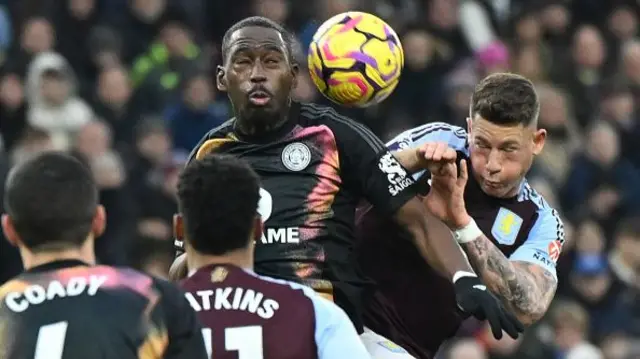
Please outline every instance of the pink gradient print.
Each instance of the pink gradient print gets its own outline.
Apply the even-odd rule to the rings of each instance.
[[[313,145],[322,155],[320,163],[314,168],[318,181],[309,194],[305,202],[308,215],[304,226],[300,228],[300,238],[304,241],[318,237],[326,228],[322,221],[332,215],[332,205],[342,183],[339,173],[340,167],[337,145],[332,131],[325,125],[304,128],[300,127],[293,131],[293,135],[296,140],[302,140]],[[293,266],[297,277],[304,279],[320,275],[320,270],[315,263],[297,263]],[[321,250],[314,254],[314,259],[321,264],[325,261],[325,252]],[[312,287],[324,286],[319,283],[313,283]],[[296,256],[294,251],[290,255]],[[330,287],[330,282],[325,284]]]

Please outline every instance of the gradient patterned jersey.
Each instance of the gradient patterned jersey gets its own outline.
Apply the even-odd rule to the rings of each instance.
[[[235,120],[231,120],[208,133],[191,157],[197,158],[211,152],[235,155],[247,160],[261,178],[262,186],[259,207],[265,226],[264,234],[255,251],[255,269],[259,274],[302,283],[330,296],[349,314],[357,328],[361,327],[359,317],[360,299],[369,282],[359,273],[352,259],[352,248],[354,243],[355,210],[362,198],[374,205],[380,213],[390,216],[415,195],[412,179],[379,139],[364,126],[338,114],[331,108],[315,105],[294,103],[287,123],[275,133],[265,137],[254,138],[243,136],[234,131]]]
[[[180,283],[187,292],[186,296],[205,327],[203,333],[211,358],[220,359],[332,359],[336,358],[365,359],[370,357],[347,315],[335,304],[323,298],[310,288],[294,283],[259,276],[250,271],[230,265],[212,265],[200,269]]]
[[[358,220],[359,235],[358,258],[366,274],[378,282],[380,291],[395,308],[388,308],[378,297],[366,311],[365,322],[371,329],[408,348],[422,348],[431,353],[418,357],[430,357],[444,341],[456,332],[463,318],[457,310],[454,291],[450,281],[441,277],[432,269],[412,250],[410,242],[401,238],[406,234],[392,222],[378,216],[372,211],[365,212]],[[513,198],[502,199],[490,197],[482,191],[474,176],[470,175],[465,192],[465,201],[467,209],[485,235],[512,261],[522,261],[539,265],[555,276],[555,265],[564,241],[563,224],[558,214],[525,180],[522,184],[518,195]],[[431,123],[402,133],[388,144],[390,151],[416,147],[428,142],[445,142],[457,151],[460,159],[469,157],[466,130],[443,123]],[[413,176],[419,185],[428,190],[428,174],[422,172]],[[396,315],[400,318],[405,328],[397,332],[389,332],[398,329],[389,323],[397,321]]]
[[[100,359],[153,359],[166,358],[203,359],[208,357],[196,316],[181,292],[174,286],[130,269],[120,269],[104,266],[89,266],[81,262],[68,260],[50,263],[31,269],[0,287],[0,359],[63,359],[67,358]]]

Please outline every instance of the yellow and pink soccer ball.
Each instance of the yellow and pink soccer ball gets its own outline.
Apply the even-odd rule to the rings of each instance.
[[[373,14],[351,11],[334,16],[321,25],[314,36],[309,48],[308,63],[311,78],[321,93],[333,102],[343,105],[355,107],[365,107],[381,102],[390,95],[397,86],[404,63],[404,53],[398,36],[390,26]]]

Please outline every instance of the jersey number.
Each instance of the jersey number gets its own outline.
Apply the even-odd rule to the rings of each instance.
[[[63,321],[45,325],[40,327],[36,341],[34,359],[62,359],[66,334],[69,322]]]
[[[263,335],[261,326],[244,326],[246,327],[225,328],[225,351],[237,351],[239,359],[264,359],[263,348]],[[212,330],[209,328],[202,329],[202,333],[207,351],[210,358],[213,358],[212,354],[213,350],[212,343]]]

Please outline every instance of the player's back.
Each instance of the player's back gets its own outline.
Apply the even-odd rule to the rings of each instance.
[[[181,283],[188,300],[196,311],[204,327],[203,334],[213,359],[309,359],[334,357],[341,351],[353,359],[369,357],[358,337],[353,326],[344,312],[332,303],[320,297],[310,288],[294,283],[259,276],[250,271],[229,265],[213,265],[200,269]]]
[[[90,266],[78,261],[60,261],[46,264],[29,270],[0,287],[0,359],[20,358],[51,359],[76,358],[90,359],[165,358],[207,358],[196,316],[178,289],[167,283],[131,269],[118,269],[106,266]]]

